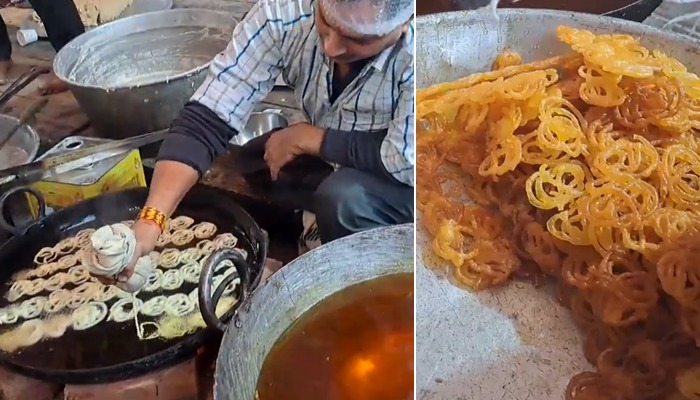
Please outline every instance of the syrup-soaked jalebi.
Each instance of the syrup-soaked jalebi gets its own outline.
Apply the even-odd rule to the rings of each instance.
[[[507,50],[493,61],[492,70],[417,91],[417,203],[434,254],[447,261],[453,283],[474,291],[506,283],[512,276],[551,277],[556,281],[558,302],[571,310],[574,320],[585,333],[584,354],[595,370],[573,376],[564,396],[569,400],[700,400],[700,262],[696,262],[700,247],[700,79],[677,60],[658,50],[650,51],[629,35],[596,35],[588,31],[560,26],[557,31],[558,38],[573,49],[572,54],[524,64],[518,54]]]

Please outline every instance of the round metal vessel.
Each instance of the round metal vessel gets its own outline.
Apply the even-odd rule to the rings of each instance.
[[[554,9],[611,16],[639,22],[644,21],[661,4],[663,0],[616,0],[587,2],[578,0],[500,0],[498,6],[500,8]],[[437,0],[432,2],[424,1],[416,2],[418,15],[424,15],[451,11],[472,10],[489,5],[490,0]]]
[[[301,256],[284,267],[258,288],[241,304],[225,332],[217,362],[214,393],[216,400],[243,399],[253,399],[262,365],[270,350],[285,331],[308,310],[331,295],[355,284],[382,276],[413,271],[414,223],[397,226],[378,228],[333,241]],[[205,275],[206,265],[201,274]],[[213,254],[209,260],[215,259]]]
[[[691,71],[700,72],[700,43],[689,38],[641,24],[613,18],[588,14],[547,10],[509,9],[498,11],[499,23],[490,11],[485,10],[436,14],[418,18],[416,28],[420,33],[416,38],[416,64],[417,84],[419,88],[442,82],[454,80],[475,73],[489,70],[496,55],[506,49],[519,53],[526,62],[572,52],[570,48],[556,39],[555,30],[558,25],[565,25],[590,30],[596,33],[628,34],[640,38],[642,44],[650,48],[659,49],[683,62]]]
[[[254,139],[274,130],[288,127],[288,120],[281,113],[267,111],[263,112],[253,112],[250,117],[243,131],[241,132],[229,142],[236,145],[242,146]]]
[[[584,358],[582,348],[583,338],[571,318],[570,312],[558,304],[552,291],[525,283],[512,282],[501,288],[472,293],[457,288],[437,273],[429,270],[423,260],[430,252],[430,242],[427,234],[419,229],[417,238],[416,305],[416,392],[421,400],[439,400],[456,398],[518,400],[526,398],[542,400],[562,400],[567,383],[574,374],[591,368]],[[491,12],[460,12],[440,14],[417,18],[416,69],[419,88],[464,77],[474,73],[488,71],[496,55],[506,48],[521,54],[524,62],[570,53],[572,49],[556,40],[555,28],[564,25],[591,30],[597,33],[628,34],[639,38],[642,44],[651,49],[659,49],[681,61],[693,72],[700,72],[700,43],[649,26],[617,19],[587,14],[541,10],[508,9],[498,11],[499,22]]]
[[[24,125],[16,132],[10,140],[0,152],[0,169],[3,169],[28,163],[34,160],[38,152],[40,141],[39,137],[35,130],[29,125]],[[0,114],[0,141],[2,141],[6,136],[15,126],[19,124],[19,119],[8,115]]]
[[[26,164],[32,162],[36,158],[40,144],[40,139],[36,131],[29,125],[23,125],[18,130],[0,152],[0,169]],[[1,142],[20,121],[16,118],[8,115],[0,114],[0,140]],[[0,185],[12,181],[12,177],[0,179]]]
[[[131,16],[105,25],[85,33],[72,41],[57,54],[54,61],[54,69],[58,77],[66,82],[84,111],[101,134],[111,138],[123,138],[167,128],[204,79],[211,61],[215,55],[225,49],[237,22],[230,15],[214,11],[194,9],[178,9]]]

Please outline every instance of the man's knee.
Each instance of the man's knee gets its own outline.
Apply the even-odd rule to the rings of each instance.
[[[338,170],[324,180],[315,193],[315,207],[318,226],[324,243],[346,235],[377,227],[412,221],[412,205],[413,201],[412,188],[406,188],[383,181],[379,178],[358,170],[346,168]]]
[[[352,222],[353,218],[362,208],[367,206],[367,199],[364,189],[357,179],[353,179],[353,170],[343,169],[333,173],[321,183],[315,194],[316,207],[316,213],[319,217],[332,218],[343,222],[344,225]]]

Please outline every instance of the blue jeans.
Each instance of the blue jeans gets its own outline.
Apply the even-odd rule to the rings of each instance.
[[[362,171],[350,168],[343,168],[334,172],[323,181],[317,189],[314,196],[314,205],[317,224],[323,244],[339,238],[358,232],[378,227],[414,222],[414,188],[406,185],[388,181]]]

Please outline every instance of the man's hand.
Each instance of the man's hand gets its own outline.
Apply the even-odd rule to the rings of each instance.
[[[324,135],[324,130],[313,126],[307,123],[299,123],[276,132],[271,135],[266,144],[264,158],[270,170],[272,180],[276,180],[281,169],[296,157],[304,154],[318,156]]]
[[[133,258],[125,269],[116,277],[119,282],[126,282],[130,278],[134,271],[134,267],[138,259],[154,250],[157,240],[160,235],[160,228],[155,224],[149,221],[137,220],[134,224],[133,228],[136,240],[136,250]]]

